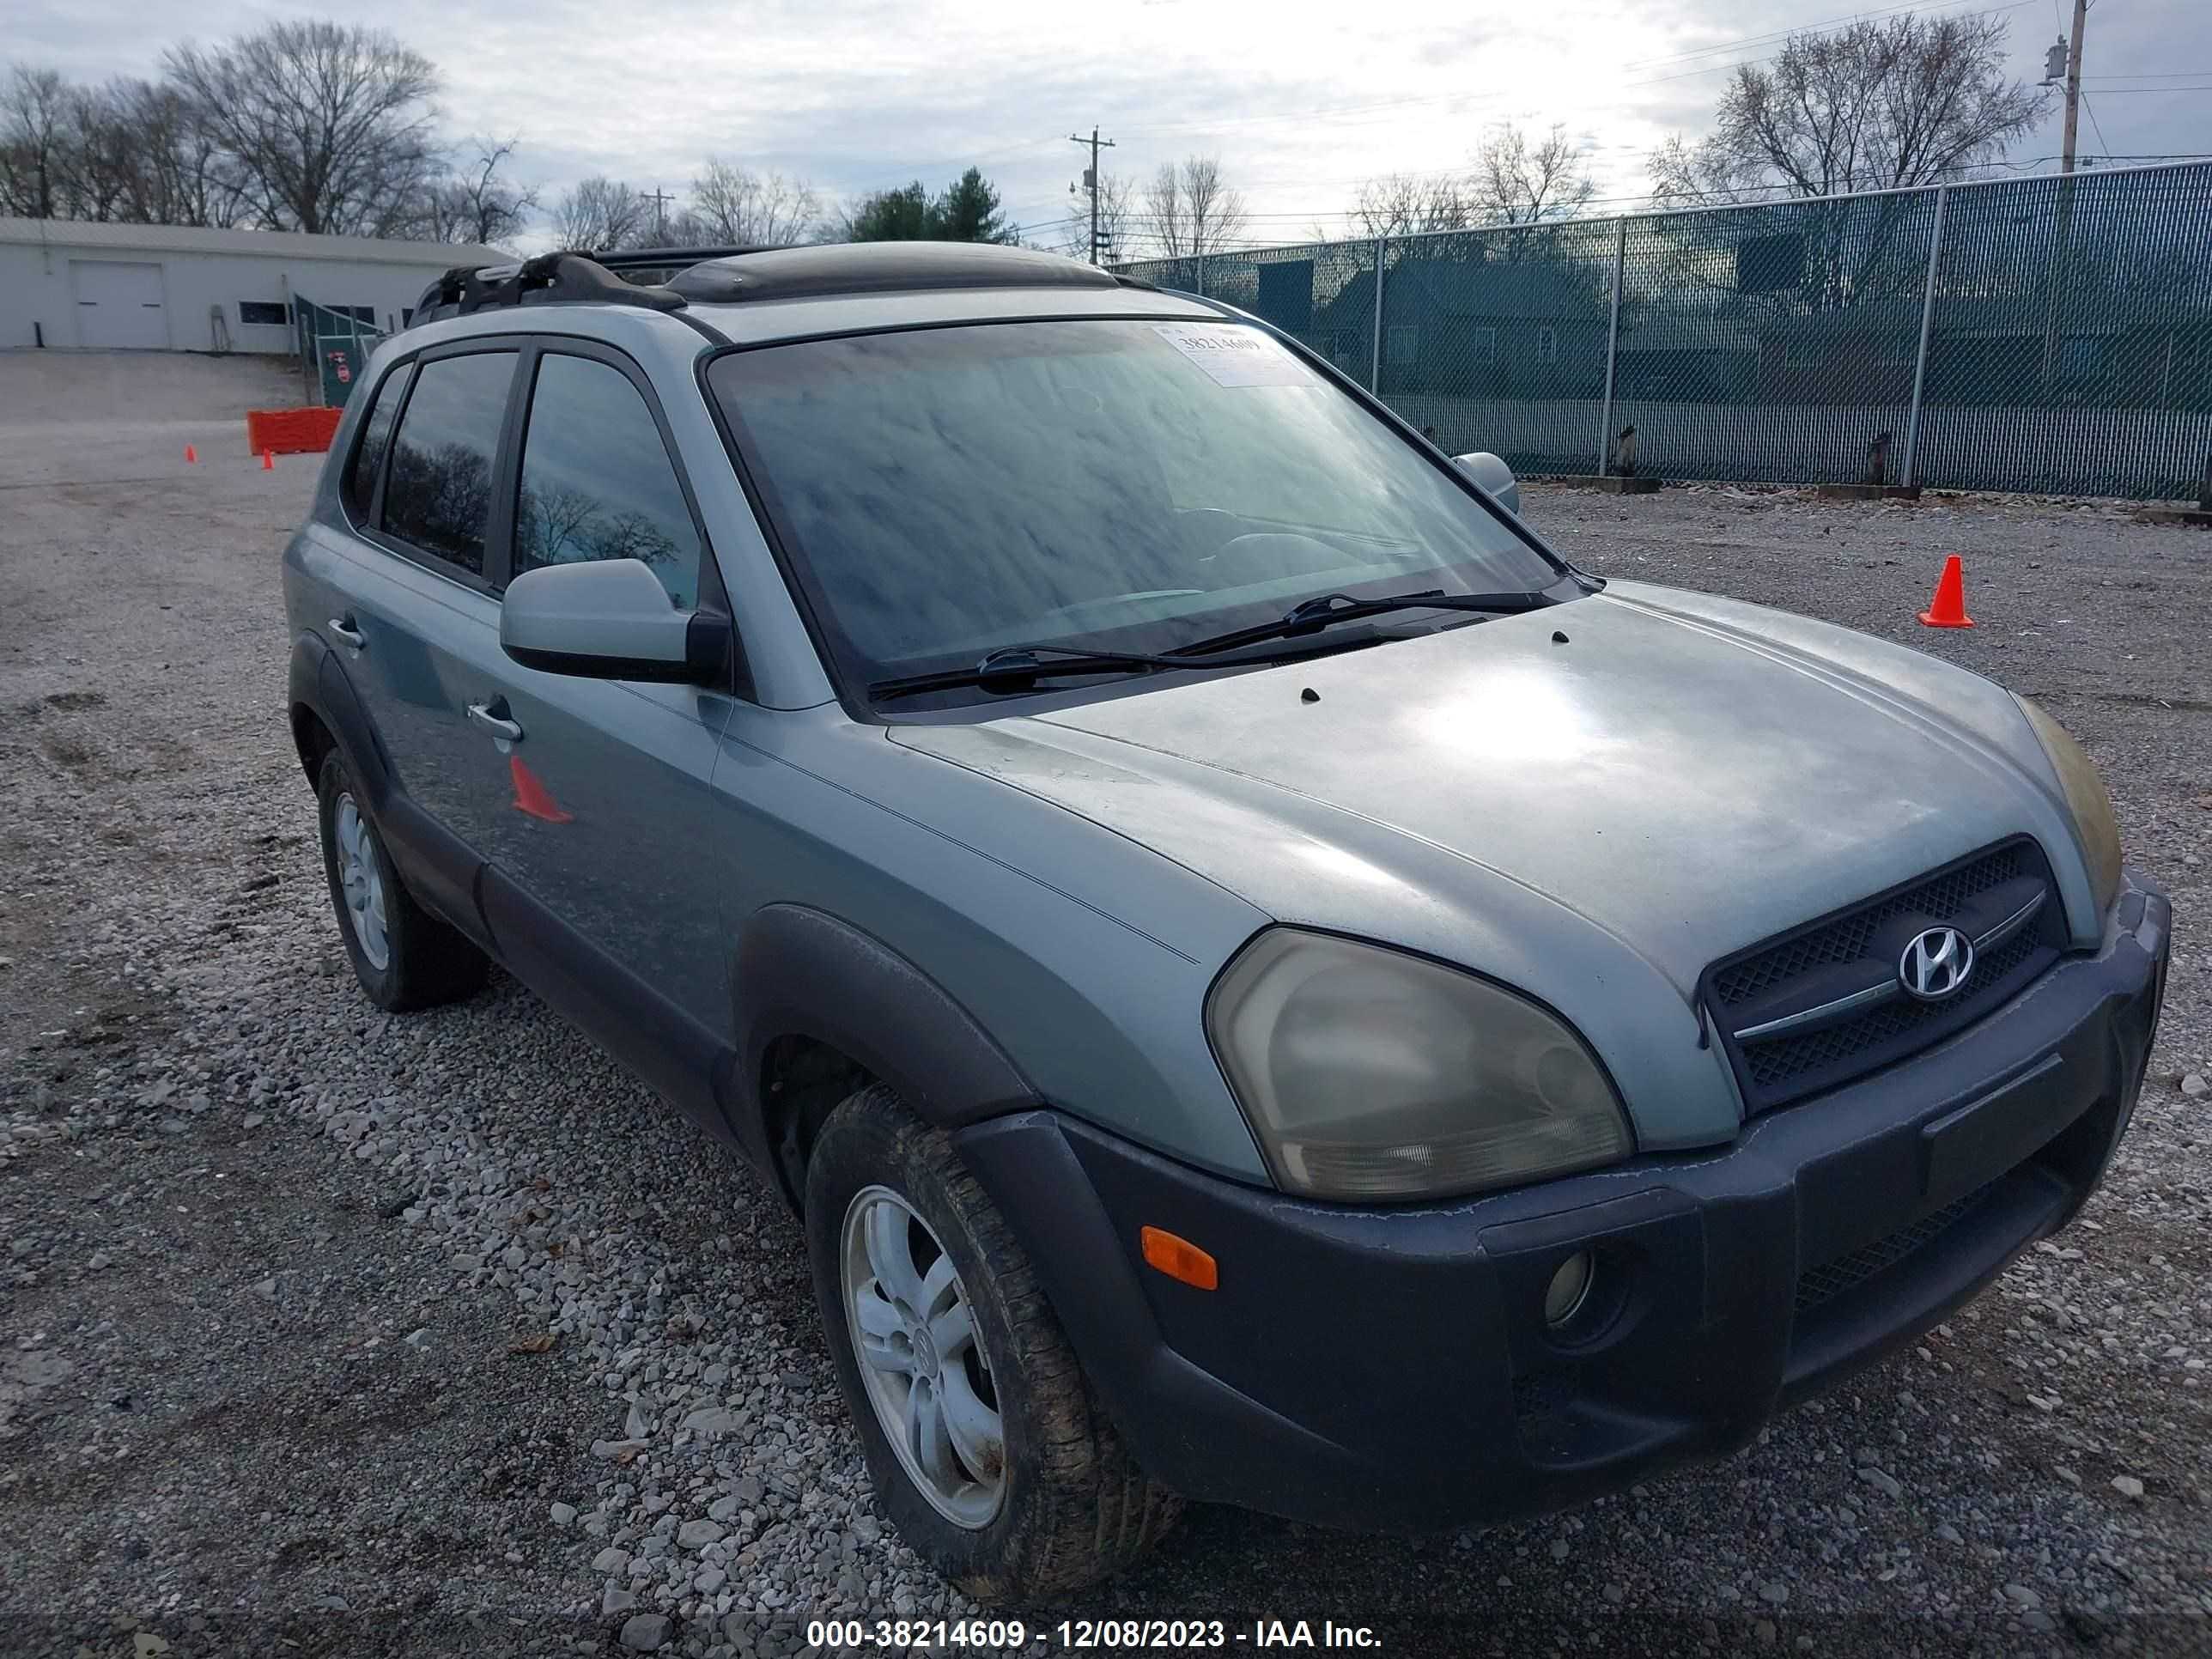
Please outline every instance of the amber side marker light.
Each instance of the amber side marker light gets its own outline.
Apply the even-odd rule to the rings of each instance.
[[[1140,1229],[1140,1243],[1143,1258],[1149,1266],[1173,1279],[1206,1291],[1218,1289],[1218,1277],[1217,1261],[1207,1252],[1176,1235],[1147,1224]]]

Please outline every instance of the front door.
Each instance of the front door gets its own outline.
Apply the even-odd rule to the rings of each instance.
[[[726,943],[707,846],[717,826],[708,783],[732,698],[696,687],[593,679],[528,670],[503,655],[464,670],[457,686],[470,728],[466,797],[457,829],[520,894],[534,917],[510,923],[510,932],[550,921],[531,947],[574,957],[579,941],[609,957],[633,981],[612,994],[634,996],[639,986],[681,1011],[702,1033],[727,1032]],[[510,573],[579,560],[638,557],[653,570],[679,611],[720,599],[710,555],[641,375],[627,361],[602,348],[562,342],[535,357],[519,434]],[[556,973],[597,971],[581,957],[547,964]]]

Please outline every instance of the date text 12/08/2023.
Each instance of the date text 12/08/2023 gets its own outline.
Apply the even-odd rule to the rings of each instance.
[[[1066,1620],[1036,1630],[1035,1638],[1064,1650],[1222,1649],[1225,1648],[1378,1650],[1383,1644],[1369,1626],[1301,1620],[1258,1620],[1238,1624],[1219,1620]],[[806,1632],[809,1646],[824,1650],[885,1650],[1015,1651],[1030,1646],[1033,1634],[1023,1620],[869,1620],[851,1619],[810,1621]]]

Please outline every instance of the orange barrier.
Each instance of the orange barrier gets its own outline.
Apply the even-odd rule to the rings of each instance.
[[[320,453],[328,450],[343,411],[337,408],[305,407],[276,410],[252,410],[246,414],[246,433],[250,452],[257,453]]]

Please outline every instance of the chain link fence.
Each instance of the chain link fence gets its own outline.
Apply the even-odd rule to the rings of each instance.
[[[1486,447],[1526,473],[1627,471],[1678,479],[1863,483],[2158,499],[2197,497],[2212,459],[2212,164],[2192,163],[1685,211],[1304,245],[1132,264],[1131,275],[1236,304],[1299,338],[1455,452]]]

